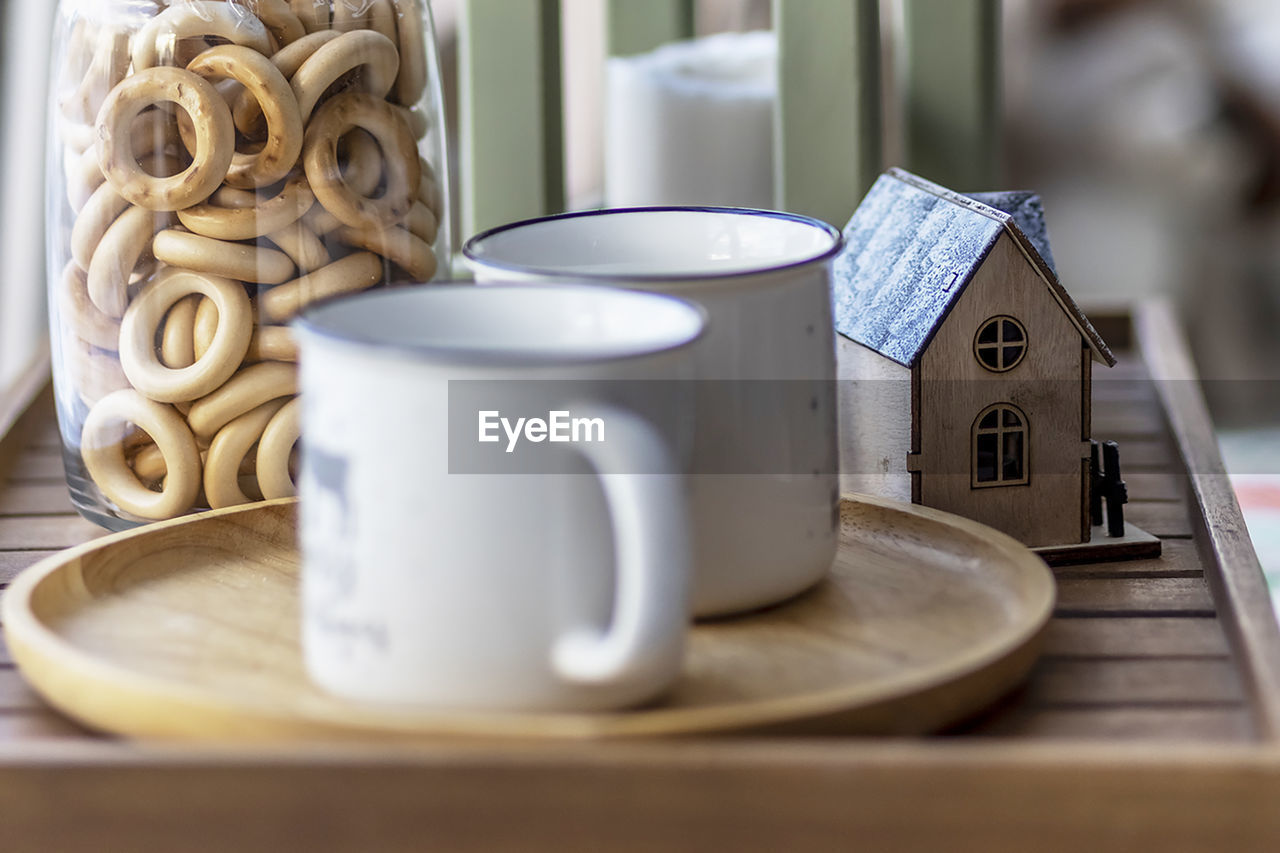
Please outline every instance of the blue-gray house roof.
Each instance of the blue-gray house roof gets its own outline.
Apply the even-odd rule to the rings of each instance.
[[[1056,277],[1039,198],[1031,193],[1013,192],[963,196],[898,169],[891,169],[879,178],[845,229],[846,247],[834,264],[834,313],[837,332],[907,367],[914,365],[1003,232],[1017,240],[1062,307],[1090,345],[1097,359],[1112,366],[1115,357]]]

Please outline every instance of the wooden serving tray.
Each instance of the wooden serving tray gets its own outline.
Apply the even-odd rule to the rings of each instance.
[[[298,573],[293,500],[223,511],[142,528],[93,542],[43,561],[18,578],[3,600],[6,640],[25,677],[51,704],[91,728],[136,737],[217,739],[505,737],[544,739],[687,735],[695,733],[776,730],[836,733],[927,733],[977,712],[1021,681],[1035,661],[1054,602],[1054,579],[1042,561],[1012,539],[978,524],[938,512],[865,497],[851,497],[843,503],[841,549],[829,581],[788,604],[749,616],[697,625],[692,634],[685,675],[665,701],[655,707],[613,714],[442,714],[356,704],[321,693],[305,677],[298,640]]]
[[[1280,639],[1264,578],[1222,465],[1191,360],[1171,305],[1153,302],[1130,312],[1087,311],[1122,363],[1094,376],[1094,435],[1119,440],[1131,495],[1126,517],[1163,540],[1162,558],[1057,568],[1058,596],[1042,654],[1025,684],[982,714],[936,738],[799,737],[746,734],[666,739],[332,743],[166,744],[94,736],[47,706],[26,684],[0,640],[0,848],[6,850],[180,850],[188,853],[379,850],[734,851],[926,850],[1124,853],[1128,851],[1276,850],[1280,827]],[[13,576],[56,552],[101,536],[102,531],[75,515],[67,498],[44,358],[0,396],[0,603]]]

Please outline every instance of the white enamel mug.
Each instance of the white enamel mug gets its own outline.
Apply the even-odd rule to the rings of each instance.
[[[691,547],[682,459],[691,443],[692,395],[678,392],[692,375],[692,346],[706,326],[702,310],[677,298],[573,286],[506,288],[443,287],[385,290],[310,308],[295,325],[300,343],[303,445],[300,528],[303,563],[303,646],[307,670],[316,683],[348,698],[442,708],[523,711],[589,711],[620,708],[649,700],[668,688],[679,675],[687,626]],[[539,405],[547,414],[540,429],[509,427]],[[579,432],[566,426],[556,443],[556,412],[565,424],[588,424]],[[671,392],[626,395],[631,386]],[[508,452],[513,435],[523,442],[519,453]]]
[[[511,224],[479,234],[463,249],[478,283],[576,281],[676,295],[701,304],[710,315],[708,333],[695,347],[699,383],[692,502],[695,529],[694,608],[698,616],[723,615],[771,605],[802,592],[824,578],[834,559],[838,536],[838,478],[834,340],[830,295],[831,264],[843,244],[838,230],[820,221],[784,213],[720,208],[638,208],[577,213]]]

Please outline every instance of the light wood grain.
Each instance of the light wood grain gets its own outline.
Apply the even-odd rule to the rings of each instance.
[[[0,550],[0,587],[8,584],[21,571],[41,560],[56,553],[56,550],[36,550],[6,551]]]
[[[37,710],[6,712],[0,713],[0,743],[20,740],[27,741],[50,739],[74,739],[85,738],[89,733],[66,718],[41,708]]]
[[[0,518],[0,550],[15,550],[60,549],[75,546],[103,535],[103,529],[78,516],[34,517],[30,518],[12,517]]]
[[[842,335],[836,335],[840,486],[842,493],[874,494],[905,502],[912,501],[911,474],[907,471],[908,455],[912,446],[912,393],[911,370]]]
[[[43,709],[47,706],[32,689],[16,670],[11,668],[0,668],[0,712],[26,711]]]
[[[25,453],[15,461],[10,478],[15,482],[65,482],[63,463],[60,452],[52,449]]]
[[[1081,399],[1081,334],[1009,234],[1004,232],[938,329],[916,368],[921,379],[921,503],[990,524],[1032,547],[1081,543],[1087,518],[1082,467],[1084,426]],[[1027,485],[986,488],[974,487],[972,464],[974,425],[985,409],[1004,402],[1021,410],[1025,423]],[[974,336],[993,315],[1013,316],[1025,329],[1029,344],[1021,363],[1006,373],[992,373],[974,357]]]
[[[92,544],[46,562],[17,579],[3,598],[4,627],[11,654],[42,693],[74,718],[109,731],[142,736],[280,738],[323,735],[398,736],[618,737],[768,729],[905,733],[929,731],[967,715],[1012,687],[1030,667],[1052,606],[1054,583],[1043,563],[1007,536],[941,513],[869,498],[843,504],[841,551],[829,581],[786,606],[743,618],[698,625],[692,632],[684,676],[664,702],[653,708],[612,715],[457,715],[402,712],[353,705],[321,694],[305,679],[298,645],[297,560],[293,539],[293,502],[269,504],[151,526]]]
[[[54,482],[50,483],[13,483],[0,494],[0,516],[31,515],[64,515],[74,511],[70,501],[68,489],[65,482]]]

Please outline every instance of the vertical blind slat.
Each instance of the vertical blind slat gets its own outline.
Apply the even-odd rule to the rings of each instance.
[[[625,56],[643,53],[671,41],[692,38],[695,32],[695,0],[607,0],[607,19],[608,53],[612,56]]]
[[[776,123],[777,147],[776,182],[779,208],[813,216],[841,227],[847,221],[881,168],[881,121],[879,17],[877,0],[774,0],[774,24],[779,42],[779,87]]]
[[[1001,140],[1000,45],[1001,0],[905,0],[904,11],[905,38],[903,75],[904,97],[904,128],[907,168],[929,179],[963,192],[997,189],[1000,181]]]
[[[462,212],[464,237],[505,222],[558,212],[564,208],[562,114],[559,0],[464,0],[461,22],[459,65],[460,76],[463,197]]]

